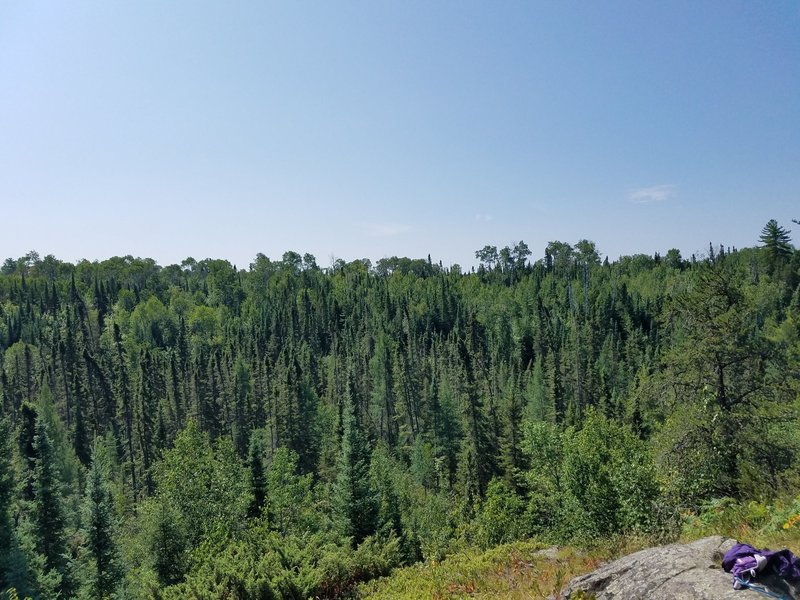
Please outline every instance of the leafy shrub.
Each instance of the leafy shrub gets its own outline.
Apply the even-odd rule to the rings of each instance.
[[[263,521],[237,539],[212,553],[205,554],[184,582],[165,588],[164,600],[188,598],[228,598],[232,600],[286,598],[304,599],[309,597],[336,598],[349,594],[357,583],[385,575],[400,563],[399,540],[395,535],[387,539],[369,537],[354,550],[349,543],[337,543],[319,533],[304,539],[298,536],[283,536],[272,530]]]
[[[495,478],[490,483],[488,487],[485,500],[481,503],[474,527],[475,531],[475,539],[481,548],[487,548],[525,538],[530,536],[533,528],[530,522],[530,514],[526,512],[526,503],[507,483],[502,480]]]
[[[595,538],[617,533],[649,533],[654,527],[654,503],[660,498],[654,468],[647,446],[628,429],[590,410],[581,430],[570,429],[565,433],[562,473],[564,494],[561,527],[567,536],[581,538]]]
[[[788,547],[797,549],[800,542],[800,496],[785,500],[776,500],[772,502],[750,501],[739,502],[731,498],[719,498],[704,503],[699,511],[686,513],[684,517],[683,534],[684,538],[696,538],[711,535],[722,535],[735,538],[759,547]]]

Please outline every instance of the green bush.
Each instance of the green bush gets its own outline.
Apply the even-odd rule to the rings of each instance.
[[[507,543],[529,537],[532,533],[531,515],[526,510],[526,502],[507,483],[502,480],[495,478],[490,483],[487,490],[486,497],[480,505],[478,514],[474,525],[475,539],[479,546],[485,549],[501,544]]]
[[[660,496],[654,468],[647,446],[628,429],[593,411],[589,411],[581,430],[568,429],[564,436],[564,453],[562,466],[563,496],[561,519],[562,532],[571,537],[591,539],[618,533],[644,534],[654,529],[654,505]]]

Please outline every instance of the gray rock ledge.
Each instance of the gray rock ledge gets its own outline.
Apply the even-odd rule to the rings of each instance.
[[[721,567],[722,557],[737,541],[713,535],[687,544],[675,544],[643,550],[611,562],[591,573],[574,578],[562,592],[561,598],[569,599],[594,597],[598,600],[752,600],[766,597],[751,590],[734,591],[730,574],[724,572]]]

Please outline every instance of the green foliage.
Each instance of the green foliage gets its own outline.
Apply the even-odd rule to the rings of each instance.
[[[95,598],[99,600],[113,596],[119,586],[123,573],[117,546],[117,524],[113,509],[111,491],[108,482],[108,467],[102,446],[95,443],[91,464],[87,477],[82,516],[83,527],[85,534],[84,559],[86,570],[82,573],[83,579],[80,596],[84,598]]]
[[[34,441],[36,456],[36,463],[33,480],[33,491],[34,497],[31,515],[32,529],[36,551],[43,559],[43,570],[47,573],[51,573],[54,581],[58,581],[57,586],[60,591],[68,593],[69,588],[67,556],[66,519],[62,497],[62,486],[58,476],[55,456],[46,421],[41,415],[36,421],[36,435]]]
[[[377,525],[376,530],[387,536],[393,533],[397,536],[402,536],[403,532],[400,505],[398,478],[402,474],[401,467],[393,460],[388,446],[382,443],[378,445],[372,453],[369,476],[377,501]]]
[[[238,538],[199,557],[196,568],[187,576],[185,582],[165,588],[163,598],[214,598],[219,597],[243,599],[297,598],[320,597],[325,598],[346,597],[357,583],[386,574],[400,562],[399,543],[397,537],[381,538],[368,538],[354,550],[349,544],[337,545],[319,533],[306,538],[290,535],[283,535],[270,530],[264,520],[256,522]]]
[[[562,526],[571,528],[578,536],[599,537],[617,532],[628,533],[647,532],[652,526],[653,505],[659,494],[654,468],[645,444],[630,431],[599,414],[589,412],[580,430],[569,429],[565,434],[562,469],[564,495]]]
[[[8,541],[10,537],[10,530],[11,504],[13,499],[14,481],[14,476],[11,463],[12,453],[12,439],[10,422],[3,418],[0,422],[0,548],[4,549],[8,547]]]
[[[481,503],[475,523],[475,539],[480,547],[487,548],[529,537],[533,532],[534,527],[529,514],[526,514],[526,503],[508,484],[499,479],[493,479],[489,484],[485,500]]]
[[[748,286],[740,265],[727,258],[700,270],[692,288],[679,295],[667,314],[674,319],[673,347],[663,356],[661,371],[649,382],[650,388],[644,393],[658,398],[665,423],[655,438],[658,460],[671,495],[689,508],[696,508],[702,500],[728,495],[757,495],[784,486],[797,458],[797,437],[791,433],[797,421],[797,408],[786,380],[779,378],[785,363],[776,343],[760,325],[775,299],[775,289],[767,281]]]
[[[332,501],[337,529],[342,536],[352,538],[354,545],[358,545],[367,537],[376,531],[379,505],[369,476],[370,450],[361,425],[355,413],[355,406],[349,397],[344,408],[341,445],[337,465],[337,477],[333,491]]]
[[[236,455],[229,440],[220,440],[213,449],[207,436],[200,431],[195,422],[190,422],[186,429],[179,434],[172,449],[166,452],[156,471],[156,501],[172,505],[189,528],[189,538],[194,546],[205,536],[212,535],[226,536],[240,527],[250,501],[250,491],[245,470]]]
[[[527,541],[502,545],[486,551],[472,549],[455,554],[442,561],[431,561],[397,570],[390,576],[359,586],[359,597],[392,600],[424,598],[456,599],[461,598],[504,598],[516,600],[535,598],[557,597],[570,578],[596,568],[598,562],[614,556],[612,552],[571,548],[545,550],[539,542]]]
[[[405,527],[412,530],[419,545],[422,557],[426,560],[441,560],[450,550],[455,529],[450,500],[445,493],[422,490],[414,502],[410,517],[411,523]]]
[[[757,547],[784,548],[800,551],[800,497],[776,498],[770,502],[752,500],[740,502],[732,498],[718,498],[705,502],[698,511],[686,513],[683,520],[683,537],[691,539],[712,535],[722,535],[743,540]]]
[[[53,598],[60,590],[93,595],[92,545],[112,549],[117,525],[125,577],[118,594],[135,597],[310,596],[351,592],[354,582],[421,559],[432,562],[474,544],[484,547],[530,535],[542,540],[592,540],[619,532],[661,541],[674,534],[676,511],[698,511],[716,497],[765,502],[777,494],[797,495],[799,476],[800,254],[789,245],[788,232],[771,221],[762,233],[762,248],[710,251],[707,258],[685,260],[678,251],[602,261],[592,241],[551,242],[537,262],[524,242],[477,251],[482,264],[475,273],[424,259],[340,260],[321,270],[312,256],[289,251],[278,261],[259,255],[246,271],[222,261],[189,259],[169,267],[129,256],[74,265],[34,254],[6,261],[0,277],[0,418],[11,424],[11,464],[0,462],[0,560],[5,562],[5,583],[28,595]],[[45,555],[38,495],[60,509],[61,538],[70,560]],[[108,467],[99,480],[89,459],[94,438],[102,438]],[[37,418],[47,423],[52,459],[42,462],[37,449]],[[90,540],[88,525],[94,510],[98,531],[112,531],[104,542]],[[462,580],[453,593],[470,593]]]
[[[55,462],[58,476],[63,484],[69,489],[75,487],[82,475],[82,468],[69,439],[69,432],[62,419],[54,402],[50,387],[45,383],[40,390],[35,412],[46,424],[49,437],[51,441],[53,450],[53,458]]]
[[[267,484],[266,475],[264,467],[264,449],[262,436],[258,435],[252,435],[250,441],[248,455],[248,464],[252,497],[252,501],[248,511],[248,516],[255,518],[259,517],[263,512],[267,499]]]
[[[183,515],[175,506],[166,499],[153,499],[142,504],[139,512],[140,542],[133,551],[135,554],[129,562],[140,567],[142,571],[135,573],[135,579],[142,579],[151,573],[155,574],[160,585],[169,585],[181,581],[191,566],[190,552],[194,544],[198,543]]]
[[[789,235],[790,231],[780,226],[775,219],[771,219],[765,225],[759,238],[763,245],[763,249],[767,257],[768,266],[773,273],[781,262],[787,260],[791,255],[793,250],[790,243],[791,239]]]
[[[156,296],[151,296],[144,302],[137,304],[130,316],[130,320],[128,324],[132,340],[138,345],[152,348],[169,347],[175,342],[176,328],[171,316],[161,301]]]
[[[12,587],[0,593],[0,600],[20,600],[20,597],[17,591],[17,589]],[[24,597],[24,600],[30,600],[30,597]]]
[[[159,582],[166,585],[179,582],[193,565],[193,554],[204,544],[213,547],[221,545],[244,526],[246,513],[251,502],[250,487],[245,468],[239,461],[229,440],[221,440],[213,449],[207,436],[199,431],[195,422],[190,422],[186,429],[179,434],[172,449],[166,452],[156,471],[156,495],[141,506],[140,540],[133,561],[156,573]]]
[[[16,541],[13,527],[12,514],[15,486],[13,468],[11,461],[12,455],[12,449],[11,444],[12,440],[10,423],[4,419],[0,421],[0,590],[15,583],[11,579],[12,566]]]
[[[528,457],[530,468],[526,474],[529,501],[527,511],[533,530],[540,534],[552,529],[556,526],[561,509],[561,501],[563,494],[561,475],[563,455],[563,439],[559,428],[552,423],[541,421],[526,421],[523,433],[523,450]]]
[[[207,344],[214,344],[219,342],[220,330],[219,316],[217,311],[210,307],[201,305],[194,308],[190,314],[187,323],[192,336],[193,344],[198,347],[202,347]]]
[[[318,530],[321,525],[312,491],[312,475],[298,475],[298,457],[296,453],[286,448],[278,448],[274,453],[266,475],[267,505],[270,525],[284,536],[292,533],[301,534]]]

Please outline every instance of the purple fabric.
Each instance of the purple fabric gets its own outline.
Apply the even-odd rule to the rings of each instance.
[[[773,570],[781,577],[789,581],[800,581],[800,559],[787,549],[778,551],[765,553],[768,559],[768,564],[772,565]]]
[[[737,544],[726,553],[723,559],[723,569],[727,572],[731,572],[735,578],[749,579],[755,577],[758,564],[755,555],[761,553],[759,550],[748,544]]]
[[[755,577],[758,573],[756,555],[765,556],[767,568],[780,577],[790,582],[800,581],[800,560],[787,549],[772,552],[767,549],[759,550],[748,544],[737,544],[725,554],[722,562],[724,570],[731,573],[736,577],[747,579]]]

